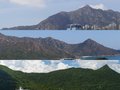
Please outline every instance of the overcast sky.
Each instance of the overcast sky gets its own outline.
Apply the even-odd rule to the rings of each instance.
[[[0,0],[0,28],[7,27],[15,26],[20,25],[30,25],[39,23],[42,19],[43,20],[49,16],[61,11],[70,11],[83,7],[83,6],[88,4],[95,8],[108,9],[112,9],[118,11],[120,11],[119,4],[120,6],[120,0]]]

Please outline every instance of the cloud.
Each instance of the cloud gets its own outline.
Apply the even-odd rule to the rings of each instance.
[[[23,5],[35,7],[41,7],[39,8],[45,7],[45,0],[9,0],[9,2],[21,5]]]
[[[61,62],[57,65],[58,70],[59,69],[65,69],[70,67],[70,66],[65,64]]]
[[[108,9],[103,5],[105,4],[97,4],[95,5],[90,5],[92,8],[105,10]]]
[[[120,67],[119,60],[80,60],[76,61],[78,62],[80,67],[83,68],[91,69],[96,70],[104,66],[104,65],[108,65],[111,69],[119,73],[120,73]]]
[[[113,70],[119,73],[120,73],[120,64],[109,64],[108,66]]]
[[[90,60],[92,61],[82,60],[80,60],[76,62],[80,63],[79,64],[81,68],[89,68],[95,70],[96,70],[105,65],[107,61],[98,61],[92,60],[94,61]]]
[[[0,64],[3,65],[7,66],[12,69],[14,70],[18,70],[29,73],[33,72],[40,73],[47,73],[53,71],[64,69],[67,69],[73,67],[86,68],[96,70],[104,66],[104,65],[108,65],[110,68],[119,73],[120,73],[120,67],[119,60],[92,60],[94,61],[88,60],[81,60],[67,61],[67,62],[66,64],[64,60],[54,60],[48,61],[50,60],[46,61],[48,60],[0,60]],[[73,63],[75,64],[72,64]],[[74,66],[75,65],[77,66]]]
[[[1,60],[0,63],[2,65],[8,66],[10,68],[14,70],[19,70],[24,72],[28,72],[28,73],[32,72],[45,73],[53,71],[62,69],[66,69],[70,67],[68,64],[64,64],[63,62],[59,60],[60,61],[46,61],[48,62],[50,63],[48,64],[45,63],[47,62],[43,60]]]

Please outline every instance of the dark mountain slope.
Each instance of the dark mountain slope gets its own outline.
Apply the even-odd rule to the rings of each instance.
[[[16,81],[10,74],[5,71],[9,70],[6,68],[8,67],[0,66],[0,89],[3,90],[14,90],[18,87],[15,85],[17,85]]]

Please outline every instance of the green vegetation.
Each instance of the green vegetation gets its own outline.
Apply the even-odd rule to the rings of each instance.
[[[120,88],[120,74],[117,73],[112,70],[107,66],[104,66],[104,67],[100,69],[95,71],[93,70],[88,69],[72,68],[71,69],[55,71],[50,73],[25,73],[18,71],[14,71],[6,67],[2,66],[0,66],[0,88],[4,88],[0,90],[16,90],[13,88],[19,88],[17,87],[22,86],[24,88],[32,90],[119,90]]]

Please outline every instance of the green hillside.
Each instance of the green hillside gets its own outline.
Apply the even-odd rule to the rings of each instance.
[[[120,74],[119,74],[112,70],[107,66],[102,67],[102,68],[95,71],[93,70],[88,69],[74,68],[63,70],[56,71],[49,73],[25,73],[18,71],[14,71],[6,67],[2,66],[0,66],[0,88],[4,88],[0,90],[14,90],[20,86],[22,86],[24,88],[31,90],[120,90]]]

